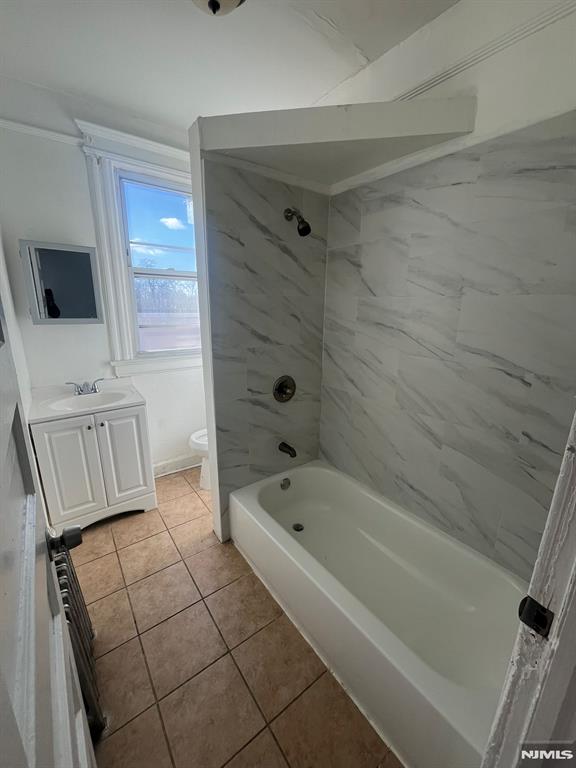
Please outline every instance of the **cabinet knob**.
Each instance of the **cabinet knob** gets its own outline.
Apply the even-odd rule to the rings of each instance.
[[[87,430],[91,430],[92,428],[91,424],[90,426],[89,424],[87,427]]]
[[[105,423],[104,422],[100,422],[100,427],[104,427],[105,425]]]

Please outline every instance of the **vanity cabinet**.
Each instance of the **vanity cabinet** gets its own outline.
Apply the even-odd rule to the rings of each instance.
[[[110,515],[134,509],[149,509],[156,505],[155,490],[148,435],[145,406],[140,405],[33,424],[31,430],[44,492],[52,524],[58,532],[64,525],[78,524],[84,526]]]
[[[98,442],[93,416],[89,415],[32,425],[32,433],[45,495],[51,516],[54,522],[60,519],[68,521],[99,510],[107,506],[107,502]]]
[[[148,440],[144,407],[134,407],[100,413],[95,416],[97,437],[107,499],[110,506],[135,498],[154,489],[154,481],[151,463],[149,459],[150,450]]]

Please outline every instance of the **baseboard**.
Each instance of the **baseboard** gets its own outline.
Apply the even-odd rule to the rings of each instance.
[[[186,469],[200,466],[202,459],[196,455],[183,455],[161,462],[156,463],[153,468],[154,476],[158,477]]]

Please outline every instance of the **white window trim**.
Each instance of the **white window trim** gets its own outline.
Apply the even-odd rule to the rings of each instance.
[[[139,178],[146,182],[157,181],[159,186],[167,186],[192,194],[190,173],[94,147],[85,142],[83,149],[87,159],[89,183],[95,223],[101,285],[103,294],[104,312],[108,333],[112,359],[111,364],[117,377],[128,376],[140,373],[163,372],[202,366],[201,350],[192,352],[178,351],[163,353],[140,353],[137,348],[134,327],[133,288],[125,254],[125,238],[123,230],[123,207],[119,184],[119,177]]]

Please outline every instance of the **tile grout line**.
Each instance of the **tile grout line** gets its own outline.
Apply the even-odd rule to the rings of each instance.
[[[259,705],[252,690],[245,679],[235,660],[229,647],[221,631],[219,626],[211,612],[205,598],[202,594],[196,581],[191,573],[189,574],[201,597],[201,600],[217,631],[221,638],[225,648],[227,649],[225,653],[202,670],[201,670],[182,684],[182,686],[198,675],[228,655],[236,668],[247,689],[263,719],[265,724],[263,728],[258,731],[250,741],[243,745],[239,751],[230,757],[230,759],[223,764],[222,768],[249,744],[254,738],[267,729],[269,730],[287,764],[290,768],[290,764],[283,751],[277,741],[275,736],[268,727],[267,719]],[[158,702],[158,707],[161,719],[162,719],[161,709]],[[166,695],[170,695],[174,692],[172,691]],[[223,589],[230,585],[225,585],[226,586],[221,588]],[[218,590],[210,594],[215,594]],[[252,637],[256,632],[249,636]],[[253,573],[252,569],[249,570]],[[247,641],[250,638],[246,638]],[[205,596],[209,597],[210,595]]]
[[[165,531],[166,530],[170,531],[171,529],[179,526],[191,521],[212,513],[210,508],[202,498],[198,492],[183,475],[182,472],[187,470],[181,470],[174,474],[182,475],[184,480],[188,483],[191,491],[163,502],[159,502],[157,507],[150,510],[146,510],[145,512],[157,511],[164,526],[164,529],[129,544],[123,547],[118,547],[114,533],[114,516],[106,524],[110,526],[110,533],[114,549],[111,551],[80,564],[73,563],[76,569],[102,558],[113,553],[117,553],[121,550],[145,540]],[[192,494],[196,496],[207,510],[206,512],[196,518],[180,523],[176,526],[168,527],[162,515],[160,508],[160,504],[168,503]],[[105,522],[103,521],[98,521],[98,524]],[[120,522],[117,519],[116,522]]]
[[[193,581],[200,595],[202,600],[215,594],[241,578],[247,574],[242,574],[223,586],[211,592],[205,596],[200,592],[186,563],[185,560],[195,556],[191,555],[186,558],[179,556],[178,560],[155,571],[127,585],[121,568],[121,575],[124,583],[124,587],[121,587],[94,600],[86,605],[91,605],[112,595],[115,594],[123,589],[129,590],[129,588],[157,574],[162,572],[175,565],[179,562],[183,562],[186,569]],[[218,545],[220,542],[219,542],[195,554],[200,554]]]
[[[316,678],[302,689],[292,700],[276,713],[272,719],[268,723],[269,726],[276,721],[286,710],[300,698],[313,686],[326,674],[330,674],[328,668],[325,668]]]
[[[165,527],[164,528],[119,548],[117,545],[115,539],[112,533],[114,549],[110,551],[79,564],[74,564],[77,569],[95,562],[105,557],[123,550],[147,540],[167,531],[169,532],[174,529],[186,524],[205,517],[211,516],[211,511],[206,507],[207,511],[195,517],[171,527],[168,527],[159,513]]]
[[[225,646],[228,650],[226,655],[230,656],[232,662],[249,693],[254,703],[264,722],[264,727],[252,738],[254,738],[260,733],[268,727],[267,719],[256,698],[254,693],[246,680],[235,659],[213,615],[205,601],[204,601],[206,609],[207,610],[223,641]],[[284,753],[279,744],[277,744],[288,766],[290,765],[284,754]],[[236,754],[239,754],[252,740],[246,742]],[[221,767],[225,766],[228,759]],[[236,755],[233,755],[230,759],[231,760]],[[275,741],[276,741],[273,733],[272,735]]]
[[[330,670],[326,667],[290,701],[269,719],[261,707],[251,686],[242,671],[233,653],[237,649],[285,615],[280,606],[280,615],[274,617],[237,643],[232,646],[228,644],[207,602],[209,598],[240,580],[251,575],[258,578],[248,563],[248,571],[206,595],[202,594],[194,577],[188,567],[185,558],[172,537],[172,530],[204,516],[200,516],[152,534],[119,549],[112,531],[111,536],[115,550],[81,565],[85,565],[112,554],[116,554],[122,580],[124,586],[87,604],[92,605],[125,590],[136,634],[98,657],[99,660],[137,638],[147,674],[154,702],[103,739],[105,741],[128,726],[136,719],[154,707],[157,711],[172,766],[176,768],[176,762],[160,706],[161,703],[179,689],[229,655],[232,662],[263,720],[264,724],[255,734],[222,764],[220,768],[227,766],[263,733],[268,732],[288,767],[291,765],[271,726],[300,698],[326,674],[330,674]],[[153,679],[149,663],[144,649],[142,636],[176,616],[201,602],[223,642],[224,652],[208,664],[159,698]],[[181,609],[141,631],[137,624],[129,587],[154,576],[182,562],[199,597]],[[119,551],[158,535],[164,531],[168,532],[179,556],[178,560],[128,584],[118,555]],[[189,559],[216,546],[217,542],[185,557]],[[160,517],[165,526],[164,520],[158,509]],[[386,745],[387,750],[386,754],[392,750]]]
[[[220,543],[216,538],[215,542],[210,544],[206,547],[195,552],[191,553],[187,555],[183,555],[171,532],[181,526],[179,525],[172,528],[168,530],[171,540],[183,559],[192,557],[215,546]],[[180,525],[184,525],[185,525],[189,522],[193,522],[207,516],[208,515],[203,515]]]
[[[269,726],[269,721],[257,701],[255,695],[243,674],[236,660],[231,652],[230,653],[231,658],[255,703],[261,713],[265,723],[265,726],[269,731],[280,752],[289,768],[291,768],[290,763],[282,747],[271,728]]]
[[[280,616],[275,617],[233,646],[229,646],[222,633],[207,603],[207,598],[228,587],[232,584],[244,577],[254,573],[252,569],[207,595],[203,595],[199,588],[197,583],[187,566],[184,558],[177,547],[176,548],[180,556],[178,561],[156,571],[128,585],[119,562],[122,578],[127,595],[132,616],[136,630],[136,636],[131,638],[98,658],[102,658],[112,651],[133,640],[137,637],[146,668],[151,689],[154,699],[154,705],[157,709],[173,766],[175,766],[175,762],[170,743],[161,711],[160,702],[175,691],[206,670],[229,655],[233,664],[245,685],[258,710],[264,721],[264,726],[247,742],[222,765],[227,765],[230,761],[260,735],[267,730],[270,734],[277,746],[287,765],[290,766],[288,759],[270,726],[272,722],[276,719],[290,706],[324,675],[328,670],[324,669],[321,674],[307,686],[269,721],[267,717],[261,708],[252,689],[243,674],[232,652],[260,632],[264,630],[283,615],[282,610]],[[223,654],[175,688],[159,699],[153,682],[147,658],[144,649],[142,641],[142,635],[161,624],[200,602],[202,602],[215,627],[222,640],[226,650]],[[132,602],[128,587],[154,575],[178,563],[183,561],[192,582],[200,596],[199,599],[161,621],[141,632],[137,624]],[[119,731],[139,716],[152,707],[148,707],[122,726],[119,730],[112,733],[115,733]],[[119,552],[114,537],[112,537],[115,547],[116,554]],[[109,594],[115,594],[121,590],[116,590]],[[204,550],[200,550],[200,552],[205,551],[213,547],[208,547]],[[100,599],[104,599],[110,595],[106,595]],[[172,529],[167,528],[168,532]],[[170,537],[173,542],[172,536]]]
[[[290,768],[290,764],[285,754],[274,733],[268,727],[268,721],[266,716],[259,704],[253,691],[245,677],[232,653],[232,649],[228,649],[228,654],[237,670],[265,723],[265,728],[268,728],[275,742],[286,763]],[[229,648],[228,644],[225,639],[208,605],[204,600],[206,608],[216,627],[226,647]],[[258,632],[254,632],[250,637],[252,637]],[[246,744],[241,748],[243,749],[248,745]],[[280,617],[276,617],[271,621],[273,621]],[[255,575],[251,568],[251,573]],[[250,638],[245,638],[244,642]],[[239,647],[240,643],[234,647]],[[266,626],[272,623],[270,621]]]
[[[129,719],[121,726],[117,729],[104,736],[102,734],[93,746],[95,747],[100,744],[106,742],[136,720],[136,719],[150,710],[157,707],[156,699],[152,704],[148,706],[143,710]]]
[[[173,768],[176,768],[176,765],[172,750],[161,711],[156,691],[148,662],[136,621],[136,619],[130,595],[128,593],[128,599],[134,622],[138,633],[137,636],[142,656],[146,669],[155,704],[157,710],[169,755]]]
[[[263,728],[256,733],[249,741],[229,758],[220,768],[225,768],[245,749],[251,744],[260,736],[266,731],[271,731],[266,723]],[[272,733],[271,735],[273,739],[274,738]],[[288,763],[289,768],[290,767]]]

